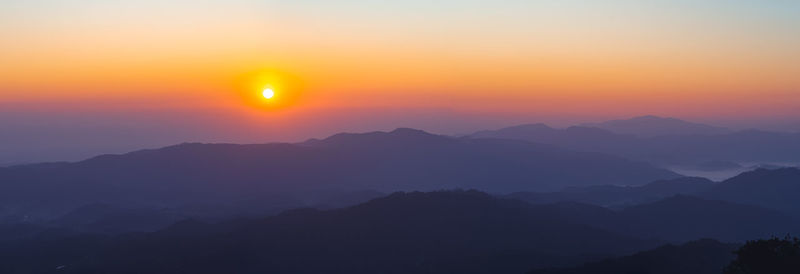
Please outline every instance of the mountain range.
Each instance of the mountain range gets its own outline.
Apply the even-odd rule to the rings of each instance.
[[[164,228],[148,229],[155,232],[131,233],[118,227],[153,224],[160,225],[174,221],[145,210],[116,209],[107,205],[90,205],[74,211],[46,225],[28,224],[0,225],[0,273],[89,273],[93,272],[138,273],[217,273],[224,270],[242,273],[317,273],[327,271],[355,273],[520,273],[533,269],[549,268],[535,273],[612,273],[620,269],[651,269],[661,263],[668,263],[662,273],[672,273],[673,267],[685,267],[683,273],[707,273],[731,256],[720,251],[731,246],[708,241],[677,247],[671,246],[633,254],[668,242],[677,243],[709,237],[728,243],[780,235],[800,233],[798,217],[745,202],[761,203],[762,199],[741,199],[745,197],[763,197],[756,185],[798,185],[797,169],[762,170],[743,174],[726,182],[714,183],[698,178],[663,180],[637,187],[621,188],[623,192],[647,198],[632,204],[611,208],[565,200],[526,202],[508,197],[525,197],[514,194],[497,197],[478,191],[399,192],[345,208],[324,210],[308,208],[290,210],[271,217],[236,218],[213,222],[184,219]],[[716,189],[738,194],[734,202],[709,199]],[[783,197],[797,196],[786,188]],[[603,189],[607,187],[585,187],[589,189]]]
[[[796,168],[781,168],[777,169],[758,169],[750,172],[746,172],[716,185],[709,190],[700,194],[704,198],[755,205],[766,208],[777,210],[791,214],[795,216],[800,216],[800,200],[797,199],[797,195],[800,195],[800,169]]]
[[[212,224],[186,220],[154,233],[128,234],[116,237],[80,234],[61,237],[44,237],[19,241],[4,242],[0,247],[0,273],[44,273],[58,269],[62,273],[87,273],[111,271],[115,273],[416,273],[520,273],[533,268],[548,265],[565,265],[630,253],[644,248],[655,247],[659,242],[641,240],[566,221],[555,214],[518,201],[497,199],[478,191],[397,193],[344,209],[323,211],[312,209],[291,210],[276,216],[250,220],[245,219]]]
[[[595,186],[571,187],[555,192],[517,192],[502,196],[503,197],[522,200],[530,203],[539,204],[543,204],[563,202],[576,202],[615,208],[630,206],[659,200],[665,198],[681,194],[686,195],[694,195],[705,191],[713,187],[715,183],[708,179],[696,177],[682,177],[674,179],[655,181],[644,185],[634,186],[601,185]]]
[[[697,123],[690,122],[674,118],[668,118],[651,115],[647,115],[626,119],[613,120],[596,123],[586,123],[580,124],[580,126],[604,129],[610,131],[621,134],[630,134],[642,137],[651,137],[669,135],[715,135],[731,133],[733,131],[726,128]]]
[[[774,132],[755,130],[730,131],[726,130],[711,130],[699,132],[695,130],[680,128],[716,128],[709,126],[699,126],[695,124],[667,118],[645,117],[631,120],[625,123],[618,121],[610,124],[627,124],[626,131],[607,126],[607,123],[568,127],[564,129],[556,129],[543,124],[528,124],[493,130],[479,131],[467,136],[471,138],[483,139],[487,138],[521,140],[544,144],[549,144],[579,151],[597,152],[621,156],[631,159],[650,162],[662,166],[674,166],[695,167],[699,169],[706,169],[709,162],[715,162],[742,163],[800,163],[800,133]],[[653,124],[638,131],[633,129],[633,125],[642,124],[647,126],[651,120]],[[660,129],[658,134],[647,134],[649,127]],[[679,125],[669,126],[675,122]]]
[[[589,263],[574,267],[539,269],[527,273],[530,274],[609,274],[632,273],[667,274],[681,273],[704,274],[721,274],[723,268],[729,264],[734,258],[734,252],[738,245],[722,243],[711,239],[704,239],[686,243],[682,245],[666,245],[650,250],[644,251],[628,256]]]
[[[303,142],[244,145],[191,143],[118,155],[103,155],[79,162],[31,164],[0,168],[0,273],[525,273],[716,273],[733,258],[732,249],[748,240],[800,233],[800,169],[765,164],[727,179],[715,181],[699,177],[685,177],[660,167],[678,163],[709,171],[747,168],[742,159],[786,160],[795,148],[791,133],[735,131],[659,117],[644,117],[558,130],[544,125],[528,125],[458,137],[433,134],[403,127],[390,132],[344,133]]]
[[[410,129],[398,129],[391,132],[378,132],[359,134],[338,134],[325,139],[295,144],[282,143],[255,145],[211,144],[185,144],[158,149],[138,151],[121,155],[103,155],[82,162],[37,164],[0,168],[0,216],[26,216],[30,218],[51,219],[84,205],[97,203],[128,207],[172,208],[211,205],[218,208],[271,211],[301,206],[296,200],[304,200],[303,193],[314,192],[373,190],[383,192],[410,190],[428,191],[441,189],[470,188],[493,192],[552,190],[570,186],[605,184],[634,185],[661,179],[677,178],[678,174],[643,163],[605,154],[572,151],[553,146],[513,140],[455,138]]]
[[[517,199],[536,204],[543,204],[563,202],[574,202],[590,204],[614,208],[622,208],[655,201],[676,195],[694,196],[710,200],[715,200],[750,205],[782,212],[794,216],[800,217],[800,202],[796,197],[800,192],[800,168],[779,168],[777,169],[758,169],[747,172],[718,183],[703,178],[687,177],[668,180],[662,180],[639,186],[618,186],[610,185],[574,187],[554,192],[518,192],[501,196],[507,198]]]
[[[737,242],[777,234],[800,231],[796,222],[778,213],[756,207],[684,196],[678,196],[617,211],[591,205],[572,203],[533,205],[517,200],[497,198],[479,191],[439,191],[435,192],[400,192],[341,209],[321,210],[308,208],[291,210],[266,218],[237,219],[214,223],[185,220],[155,232],[145,233],[128,233],[115,236],[100,234],[43,232],[39,235],[2,241],[0,247],[0,273],[95,273],[99,272],[130,273],[312,273],[331,272],[356,273],[520,273],[541,267],[564,267],[631,254],[658,246],[668,241],[678,242],[707,237]]]

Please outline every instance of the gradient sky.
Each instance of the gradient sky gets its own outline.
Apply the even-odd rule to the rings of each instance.
[[[497,1],[439,0],[374,1],[366,0],[223,1],[7,0],[0,3],[0,128],[0,163],[81,158],[101,152],[117,152],[184,141],[229,142],[293,141],[343,131],[365,131],[407,126],[443,133],[455,133],[525,122],[549,122],[557,125],[651,114],[745,127],[800,125],[800,0],[755,1],[614,0],[604,1]],[[264,86],[273,86],[279,96],[269,102],[257,98]]]

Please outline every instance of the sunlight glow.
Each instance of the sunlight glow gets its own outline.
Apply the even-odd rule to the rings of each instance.
[[[273,98],[275,94],[273,90],[271,88],[267,88],[263,90],[262,94],[264,98],[269,99]]]

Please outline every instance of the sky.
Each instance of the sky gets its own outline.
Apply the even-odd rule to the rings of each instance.
[[[82,159],[99,153],[113,153],[185,142],[222,142],[253,143],[302,140],[343,131],[383,130],[411,126],[446,135],[523,123],[544,122],[557,126],[650,114],[737,127],[800,130],[800,6],[800,2],[789,0],[758,1],[616,0],[503,1],[441,0],[374,1],[370,0],[219,1],[7,0],[0,3],[0,140],[0,163]],[[275,89],[276,96],[268,101],[259,95],[264,88]]]

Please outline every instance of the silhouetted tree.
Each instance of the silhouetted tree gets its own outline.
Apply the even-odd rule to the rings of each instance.
[[[748,241],[747,243],[736,251],[737,258],[726,267],[724,271],[725,274],[758,274],[762,273],[779,274],[793,274],[800,273],[800,239],[787,236],[782,239],[775,237],[765,240]]]

